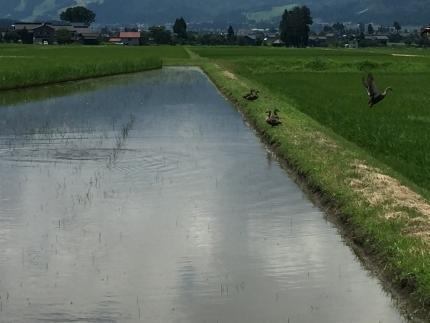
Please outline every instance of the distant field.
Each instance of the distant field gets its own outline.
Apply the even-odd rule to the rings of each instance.
[[[187,58],[188,55],[183,48],[162,46],[152,47],[96,46],[92,47],[82,46],[66,46],[0,45],[0,89],[9,89],[19,87],[92,77],[140,71],[161,67],[163,59],[180,58]]]
[[[214,59],[234,73],[259,82],[277,94],[288,98],[293,105],[321,123],[369,152],[378,159],[384,162],[425,190],[425,195],[429,198],[430,184],[430,86],[430,51],[416,49],[410,50],[389,50],[385,49],[367,50],[280,49],[272,48],[202,48],[194,49],[199,55]],[[361,82],[361,77],[368,71],[372,71],[380,88],[391,86],[395,89],[392,95],[373,109],[367,108],[367,96]]]

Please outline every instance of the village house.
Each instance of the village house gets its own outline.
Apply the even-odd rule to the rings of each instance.
[[[43,23],[41,22],[18,22],[11,26],[16,31],[20,31],[26,29],[27,31],[31,31],[34,29],[39,27],[43,25]]]
[[[118,37],[112,37],[108,39],[109,43],[114,44],[122,45],[123,43],[122,44],[122,39]]]
[[[56,32],[54,28],[53,27],[46,24],[44,24],[32,30],[33,36],[33,43],[40,44],[54,44],[56,41]]]
[[[99,35],[98,33],[92,32],[89,25],[81,23],[70,24],[64,23],[53,23],[31,22],[18,22],[11,26],[14,30],[18,32],[23,30],[27,30],[33,37],[33,43],[38,44],[42,44],[47,43],[52,44],[56,43],[56,32],[60,30],[68,30],[71,34],[71,39],[88,45],[98,43]]]
[[[309,36],[308,42],[308,46],[311,47],[327,47],[328,45],[328,39],[326,36],[322,36],[312,35],[313,36]]]
[[[273,32],[265,32],[263,35],[263,45],[267,45],[269,46],[274,44],[272,43],[279,39],[279,33]]]
[[[281,47],[285,46],[285,41],[284,43],[281,39],[277,39],[272,42],[272,46],[277,47]]]
[[[350,39],[352,40],[348,40],[348,42],[344,44],[345,48],[355,49],[359,48],[359,43],[357,39]]]
[[[99,42],[100,34],[96,32],[82,32],[80,33],[79,33],[77,41],[78,40],[81,44],[86,45],[95,45],[99,44]]]
[[[249,34],[244,36],[240,39],[240,45],[251,46],[252,46],[256,45],[257,41],[257,37],[258,36]]]
[[[140,43],[140,39],[141,35],[140,32],[120,32],[119,37],[116,37],[120,39],[122,44],[127,45],[139,45]]]
[[[76,34],[78,36],[86,34],[93,33],[93,32],[90,27],[90,26],[84,23],[76,23],[72,25],[73,30]]]
[[[56,29],[52,25],[40,22],[18,22],[11,26],[15,31],[20,32],[26,30],[30,35],[34,43],[44,44],[45,43],[52,44],[56,41],[55,37]]]
[[[54,31],[62,30],[66,29],[67,30],[73,34],[75,33],[75,31],[72,25],[68,24],[47,24],[50,26],[56,30]]]
[[[370,45],[375,46],[387,46],[389,39],[389,37],[385,35],[372,35],[370,36],[366,36],[365,39]]]

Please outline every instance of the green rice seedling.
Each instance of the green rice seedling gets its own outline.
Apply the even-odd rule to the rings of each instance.
[[[183,48],[162,46],[154,47],[136,47],[102,46],[89,47],[81,46],[59,46],[13,45],[0,45],[0,89],[11,89],[58,82],[67,81],[125,73],[129,73],[161,68],[163,59],[176,58],[187,58],[188,55]]]

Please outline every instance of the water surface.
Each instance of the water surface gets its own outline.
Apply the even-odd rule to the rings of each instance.
[[[0,322],[320,322],[404,322],[389,297],[385,294],[377,280],[365,271],[334,228],[280,167],[237,113],[198,69],[170,69],[146,73],[16,92],[4,97],[0,115]]]

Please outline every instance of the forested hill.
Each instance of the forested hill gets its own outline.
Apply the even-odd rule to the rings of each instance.
[[[242,14],[248,16],[254,12],[269,11],[274,7],[284,6],[290,4],[306,4],[311,8],[314,18],[320,18],[324,21],[332,22],[337,21],[373,22],[390,24],[396,19],[402,24],[422,25],[430,22],[430,11],[429,0],[309,0],[304,1],[300,0],[287,1],[283,0],[184,0],[180,1],[174,0],[0,0],[0,18],[6,18],[26,20],[49,19],[58,19],[59,12],[65,8],[79,4],[84,4],[97,13],[97,22],[104,23],[133,23],[137,22],[158,23],[164,23],[170,21],[179,16],[183,16],[189,21],[202,22],[206,21],[235,22]]]

